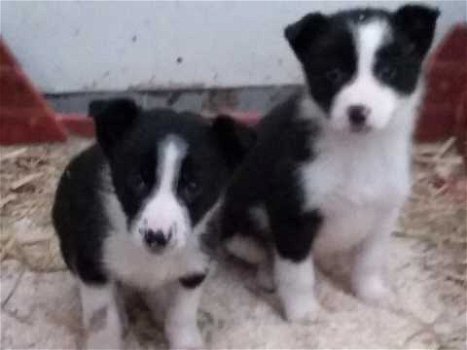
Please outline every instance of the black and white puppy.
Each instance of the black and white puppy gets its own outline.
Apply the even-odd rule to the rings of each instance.
[[[227,117],[219,117],[211,123],[194,114],[178,113],[165,109],[143,111],[129,99],[91,102],[90,111],[96,122],[97,144],[84,151],[71,161],[60,180],[53,209],[53,222],[60,240],[62,253],[68,267],[79,278],[83,318],[83,324],[88,334],[87,347],[92,348],[120,348],[122,339],[122,315],[118,307],[117,284],[121,283],[147,291],[154,291],[160,287],[170,288],[171,295],[165,320],[165,330],[171,348],[191,348],[203,346],[197,324],[197,310],[202,284],[208,269],[210,236],[216,237],[214,221],[216,209],[231,173],[243,154],[243,141],[250,137],[250,132]]]
[[[247,233],[267,234],[274,247],[274,280],[287,320],[311,319],[315,305],[313,293],[314,279],[313,259],[327,254],[358,249],[351,279],[356,294],[362,298],[373,301],[382,297],[388,290],[383,278],[387,243],[401,207],[410,189],[409,165],[412,133],[423,90],[422,67],[434,35],[438,11],[419,5],[406,5],[393,12],[376,9],[358,9],[327,15],[312,13],[286,28],[285,36],[303,68],[306,80],[306,90],[275,108],[260,123],[256,142],[228,189],[223,216],[223,230],[228,239],[227,246],[234,253],[251,261],[263,259],[251,241],[246,241]]]

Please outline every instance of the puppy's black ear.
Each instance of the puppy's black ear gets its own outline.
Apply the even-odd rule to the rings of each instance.
[[[214,120],[211,126],[213,133],[217,143],[220,147],[229,167],[233,169],[241,162],[248,151],[254,144],[256,140],[256,132],[253,127],[249,127],[233,119],[232,117],[224,115],[219,115]]]
[[[113,153],[111,151],[116,142],[120,141],[131,126],[139,113],[139,108],[132,99],[112,99],[110,100],[98,100],[92,101],[89,105],[89,114],[95,121],[97,141],[108,157]]]
[[[329,19],[321,13],[311,13],[308,14],[298,21],[289,25],[285,29],[284,34],[295,54],[300,58],[306,50],[318,36],[324,33],[329,23]]]
[[[393,23],[401,32],[406,34],[415,46],[416,51],[422,58],[425,56],[429,49],[433,40],[436,26],[436,22],[439,15],[439,10],[420,5],[407,5],[398,9],[393,16]]]

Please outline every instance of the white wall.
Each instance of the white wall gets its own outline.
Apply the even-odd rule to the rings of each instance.
[[[318,10],[328,12],[355,5],[377,5],[395,9],[402,1],[386,2],[365,1],[263,2],[142,2],[138,1],[110,2],[3,2],[1,4],[1,34],[34,82],[45,92],[60,93],[64,92],[191,87],[228,87],[298,83],[301,78],[299,67],[284,39],[282,32],[285,25],[296,20],[307,12]],[[433,1],[429,3],[442,9],[438,37],[446,32],[453,23],[466,20],[466,1]]]

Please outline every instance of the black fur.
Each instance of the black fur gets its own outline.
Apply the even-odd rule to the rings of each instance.
[[[63,173],[56,194],[53,210],[53,221],[56,231],[59,236],[62,255],[69,269],[77,274],[81,280],[94,284],[104,284],[108,279],[101,262],[102,250],[102,244],[111,223],[106,216],[102,214],[104,210],[103,204],[99,195],[103,190],[108,190],[101,180],[101,174],[105,160],[103,153],[99,146],[95,145],[74,158]]]
[[[357,54],[353,39],[351,26],[377,18],[388,22],[392,30],[392,38],[379,52],[373,69],[376,77],[402,94],[409,94],[414,91],[420,73],[422,62],[433,40],[436,21],[439,14],[437,10],[418,5],[408,5],[401,8],[394,13],[377,9],[359,9],[339,12],[328,16],[318,13],[310,13],[297,22],[288,26],[285,30],[285,36],[302,65],[311,95],[324,111],[328,112],[333,99],[342,87],[353,79],[357,72]]]
[[[310,93],[325,111],[329,111],[333,98],[343,85],[350,81],[356,72],[356,49],[353,42],[352,35],[348,28],[346,20],[340,16],[328,17],[321,14],[309,14],[296,23],[287,27],[285,31],[286,37],[302,65],[308,85]]]
[[[296,100],[292,99],[276,108],[262,120],[258,128],[256,145],[249,153],[234,177],[227,191],[221,230],[225,238],[229,237],[238,232],[256,234],[260,229],[250,217],[249,210],[258,205],[265,207],[271,224],[271,230],[276,242],[278,251],[284,256],[294,261],[299,261],[307,255],[314,236],[320,226],[322,219],[318,210],[310,212],[303,212],[302,208],[303,202],[302,193],[298,181],[296,169],[301,163],[314,157],[311,140],[319,135],[320,131],[317,125],[311,120],[295,118],[297,105]]]
[[[257,142],[241,166],[228,189],[222,217],[222,230],[225,239],[239,232],[258,235],[259,229],[248,211],[257,206],[264,207],[270,224],[271,237],[280,256],[294,261],[301,261],[306,257],[325,217],[321,213],[319,208],[309,211],[304,210],[303,188],[297,172],[299,167],[319,156],[315,144],[321,133],[318,115],[302,118],[299,108],[301,96],[294,96],[290,100],[275,108],[265,116],[258,128]],[[378,9],[359,9],[339,12],[330,16],[313,12],[285,28],[285,36],[303,68],[309,93],[327,119],[334,99],[343,86],[352,81],[357,73],[358,54],[352,27],[375,19],[386,21],[391,31],[391,38],[376,54],[376,62],[372,67],[375,77],[400,94],[409,94],[413,92],[419,79],[422,63],[433,38],[437,11],[419,5],[407,5],[393,13]]]
[[[211,123],[197,115],[189,113],[176,113],[167,109],[143,111],[130,100],[117,100],[91,102],[90,111],[96,121],[97,137],[98,143],[75,157],[66,168],[60,180],[53,208],[53,222],[60,240],[62,253],[68,267],[86,283],[105,283],[109,276],[102,263],[103,257],[102,245],[114,224],[105,209],[107,202],[105,195],[116,195],[123,209],[128,225],[134,220],[145,199],[152,190],[155,183],[155,170],[157,166],[157,142],[168,135],[175,135],[188,144],[188,154],[183,160],[177,188],[177,197],[188,209],[192,225],[196,225],[201,218],[216,202],[225,186],[235,164],[246,150],[242,148],[248,146],[240,141],[242,133],[250,135],[250,130],[227,120],[225,116],[219,121]]]
[[[421,69],[423,60],[430,46],[434,36],[436,20],[439,14],[439,11],[416,5],[408,5],[398,10],[390,19],[392,26],[392,38],[377,54],[377,58],[374,68],[375,76],[379,78],[383,83],[393,88],[401,94],[409,94],[413,92],[416,86]]]
[[[121,140],[124,134],[130,127],[140,112],[139,109],[133,101],[128,99],[115,99],[112,103],[108,103],[108,101],[101,100],[91,101],[89,108],[89,115],[93,117],[95,121],[96,127],[97,138],[103,150],[110,156],[112,155],[111,150],[115,144]]]
[[[196,275],[192,275],[184,277],[180,279],[180,283],[186,288],[191,289],[195,288],[201,284],[205,279],[206,278],[206,274],[194,274]]]

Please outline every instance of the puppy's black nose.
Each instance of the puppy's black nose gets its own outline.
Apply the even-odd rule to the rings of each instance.
[[[164,234],[161,230],[159,230],[155,232],[153,230],[149,229],[145,232],[144,236],[144,240],[147,245],[152,248],[153,247],[157,247],[161,248],[166,246],[170,239],[166,236]]]
[[[348,114],[349,120],[352,126],[359,127],[361,127],[365,125],[369,112],[370,112],[368,108],[362,105],[353,105],[348,108]]]

